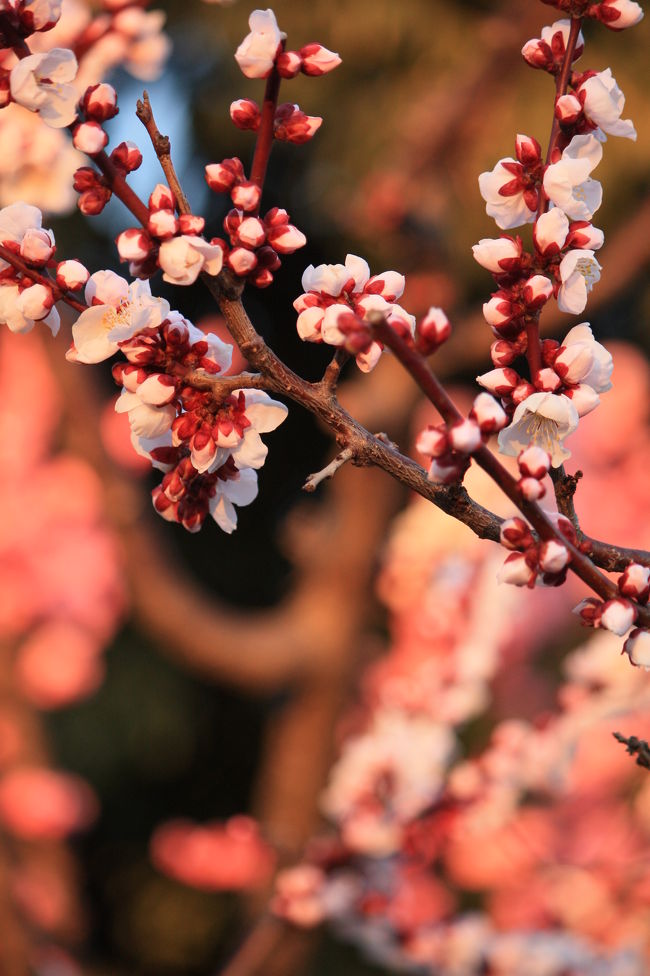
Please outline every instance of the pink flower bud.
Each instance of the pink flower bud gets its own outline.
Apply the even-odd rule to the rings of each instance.
[[[449,453],[449,439],[446,430],[439,427],[428,426],[420,432],[416,440],[415,445],[417,451],[427,457],[436,458],[442,457]]]
[[[515,370],[508,368],[495,369],[476,377],[477,382],[491,393],[497,396],[502,397],[509,396],[521,381],[521,379]]]
[[[264,221],[265,225],[270,229],[274,227],[279,227],[289,223],[289,213],[283,208],[274,207],[265,214]]]
[[[124,141],[117,146],[110,154],[111,161],[120,169],[127,173],[132,172],[138,169],[142,162],[142,155],[137,145],[131,141]]]
[[[226,264],[239,276],[244,276],[250,273],[257,265],[257,257],[252,251],[244,247],[238,247],[233,249],[227,258]]]
[[[458,463],[451,460],[450,455],[448,460],[447,458],[440,460],[434,458],[428,471],[427,478],[434,483],[447,485],[457,483],[461,480],[467,466],[467,462]]]
[[[169,239],[177,233],[179,228],[179,223],[173,210],[169,209],[159,209],[154,211],[150,215],[148,223],[148,230],[151,235],[161,240]]]
[[[589,221],[573,221],[569,227],[569,232],[565,243],[567,248],[582,250],[587,249],[592,250],[596,250],[601,248],[604,242],[604,235],[603,231],[595,227]]]
[[[539,370],[535,378],[535,386],[537,390],[544,392],[555,392],[562,385],[562,381],[556,372],[549,367],[545,367]]]
[[[280,77],[287,79],[293,78],[301,71],[303,63],[300,53],[295,51],[284,51],[276,58],[276,68]]]
[[[35,228],[29,228],[25,233],[20,246],[20,254],[29,264],[39,266],[45,265],[55,251],[50,233],[46,230]]]
[[[521,353],[516,344],[503,339],[497,339],[491,346],[490,353],[493,364],[497,367],[502,367],[509,366],[517,357]]]
[[[516,406],[536,392],[535,387],[527,381],[522,380],[511,393],[512,403]]]
[[[329,50],[323,46],[317,43],[310,43],[301,48],[299,54],[302,59],[302,70],[306,75],[315,76],[319,76],[329,72],[336,68],[341,62],[339,55]]]
[[[246,212],[254,211],[258,207],[261,196],[261,190],[259,186],[249,181],[245,181],[233,187],[231,191],[231,198],[234,206]]]
[[[615,31],[622,30],[635,25],[643,18],[644,12],[641,6],[633,0],[603,0],[600,6],[592,6],[589,11],[592,16],[596,17],[607,27]]]
[[[237,237],[240,243],[252,248],[257,247],[264,243],[266,236],[266,231],[264,225],[260,219],[255,217],[248,217],[241,222],[237,230]]]
[[[242,163],[237,157],[226,159],[218,163],[209,164],[205,168],[205,177],[209,187],[215,192],[229,192],[235,184],[244,180],[244,171]]]
[[[143,261],[150,254],[152,247],[152,243],[147,233],[142,228],[129,228],[121,233],[116,240],[118,252],[122,261]]]
[[[54,303],[54,300],[51,289],[44,285],[39,283],[35,283],[20,292],[16,303],[20,311],[26,318],[38,321],[46,317],[51,310]]]
[[[261,119],[261,115],[259,107],[256,102],[251,99],[241,98],[232,102],[230,106],[230,115],[233,122],[239,129],[257,131],[259,127]]]
[[[566,547],[554,540],[549,540],[541,545],[539,552],[539,564],[540,568],[544,573],[555,574],[562,572],[566,567],[570,560],[570,555]]]
[[[74,259],[70,259],[59,263],[57,267],[56,276],[56,281],[59,287],[67,290],[76,291],[85,285],[89,277],[89,272],[82,263]]]
[[[583,599],[572,611],[573,613],[580,616],[584,626],[598,627],[601,613],[603,605],[602,601],[592,597]]]
[[[321,117],[311,117],[302,112],[297,104],[290,103],[284,103],[277,107],[274,123],[274,135],[276,139],[297,144],[302,144],[310,140],[321,125],[323,121]]]
[[[528,308],[532,308],[536,309],[544,305],[553,294],[553,285],[549,278],[544,275],[534,275],[525,282],[523,290],[523,299]]]
[[[118,114],[117,101],[117,94],[112,85],[105,83],[90,86],[86,91],[81,102],[85,114],[89,119],[100,123],[112,118]]]
[[[297,228],[290,224],[285,224],[272,229],[268,232],[267,237],[268,242],[279,254],[289,254],[306,245],[307,240],[305,235]]]
[[[480,427],[475,421],[468,419],[464,419],[454,423],[449,429],[449,438],[450,444],[453,450],[463,454],[472,454],[482,443],[482,439]]]
[[[531,39],[523,47],[521,53],[528,64],[533,68],[547,70],[552,69],[553,63],[553,58],[551,49],[547,43],[541,39]]]
[[[618,583],[618,588],[622,595],[643,604],[647,603],[650,593],[650,569],[642,565],[635,563],[630,563],[619,578]]]
[[[451,336],[451,325],[447,317],[441,308],[431,306],[428,311],[418,326],[418,334],[420,342],[421,351],[427,354],[434,351]]]
[[[650,632],[639,628],[635,628],[624,643],[622,652],[627,654],[631,663],[635,666],[642,667],[647,670],[650,668]]]
[[[164,184],[157,184],[151,194],[149,198],[148,204],[151,211],[161,210],[174,211],[175,207],[175,201],[172,192],[168,186]]]
[[[501,525],[500,532],[500,540],[502,545],[506,548],[513,550],[524,550],[533,545],[533,537],[529,527],[524,520],[519,517],[514,517],[503,521]]]
[[[518,266],[522,253],[522,244],[521,239],[503,235],[497,239],[482,239],[472,248],[474,259],[483,267],[492,273],[497,275],[512,271]]]
[[[492,434],[501,430],[507,425],[508,421],[507,415],[499,403],[488,393],[481,393],[475,398],[470,415],[478,424],[483,435]]]
[[[113,191],[100,185],[96,185],[93,189],[84,190],[79,197],[77,205],[81,213],[88,216],[101,213],[111,197]]]
[[[249,279],[250,284],[258,288],[264,288],[269,286],[273,280],[273,275],[268,268],[257,268],[252,274]]]
[[[506,559],[497,575],[497,579],[499,583],[506,583],[517,586],[533,586],[536,575],[536,571],[530,566],[526,557],[523,553],[513,552]]]
[[[601,609],[600,618],[600,626],[622,637],[633,625],[639,612],[629,600],[620,598],[616,598],[606,602]]]
[[[519,493],[528,501],[536,501],[542,498],[546,493],[546,488],[542,483],[535,478],[531,477],[524,477],[518,481],[517,486]]]
[[[555,105],[555,114],[560,123],[566,125],[574,124],[578,119],[582,112],[582,105],[575,95],[566,94],[557,98]]]
[[[108,141],[108,136],[99,123],[94,121],[89,121],[77,125],[73,130],[73,145],[79,150],[89,155],[93,155],[99,153],[106,145]]]
[[[519,470],[523,476],[538,479],[542,479],[548,473],[551,462],[551,456],[539,446],[532,444],[529,447],[520,452],[518,459]]]
[[[492,297],[489,302],[483,304],[483,314],[488,324],[494,327],[500,327],[510,322],[515,314],[512,304],[506,292],[497,292]]]
[[[520,134],[516,136],[516,154],[517,158],[522,165],[530,167],[540,163],[542,154],[540,145],[534,138]]]
[[[191,214],[181,214],[179,217],[179,225],[181,233],[191,236],[197,236],[201,234],[205,227],[205,220],[203,217]]]

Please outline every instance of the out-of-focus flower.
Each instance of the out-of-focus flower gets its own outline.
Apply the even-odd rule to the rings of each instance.
[[[77,62],[72,50],[55,48],[49,52],[30,55],[20,60],[12,69],[10,82],[12,96],[17,103],[34,112],[38,112],[43,121],[54,128],[62,128],[71,124],[77,116],[76,104],[78,100],[77,89],[70,83],[74,80],[77,70]]]

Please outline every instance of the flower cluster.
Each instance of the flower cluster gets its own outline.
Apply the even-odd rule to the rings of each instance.
[[[113,367],[114,380],[123,387],[115,409],[128,415],[135,449],[165,474],[161,485],[153,491],[154,508],[167,520],[178,522],[191,531],[198,531],[209,513],[226,533],[234,531],[237,521],[234,505],[248,505],[257,495],[257,469],[262,466],[268,452],[259,435],[275,429],[287,415],[286,407],[261,391],[241,389],[217,399],[211,392],[201,392],[185,382],[188,371],[199,369],[212,376],[229,369],[233,348],[214,335],[203,333],[171,308],[165,300],[152,296],[148,281],[137,281],[130,285],[112,271],[101,271],[90,276],[84,292],[89,307],[81,313],[73,327],[74,344],[67,357],[73,361],[85,363],[102,362],[119,351],[127,358]]]
[[[609,70],[569,73],[567,86],[556,98],[555,123],[546,164],[537,141],[527,136],[517,136],[516,159],[501,159],[492,171],[481,174],[478,183],[488,211],[502,230],[533,222],[533,247],[527,252],[519,236],[504,235],[495,239],[482,239],[473,249],[475,260],[493,275],[498,288],[482,311],[496,338],[490,350],[495,369],[477,378],[479,383],[500,398],[513,423],[499,434],[501,452],[515,456],[532,442],[548,452],[556,468],[570,455],[562,441],[577,428],[579,418],[599,405],[599,395],[611,387],[612,359],[594,338],[587,323],[572,328],[561,345],[551,340],[539,341],[538,322],[542,308],[554,296],[561,311],[579,315],[585,309],[590,291],[599,280],[601,267],[594,254],[603,244],[604,234],[590,223],[602,200],[602,186],[589,175],[602,158],[602,144],[607,134],[637,138],[632,122],[620,119],[625,99]],[[541,37],[527,42],[522,53],[529,65],[558,75],[566,57],[577,60],[584,50],[584,39],[575,29],[578,21],[561,20],[544,29]],[[524,354],[528,361],[529,378],[524,378],[510,365]],[[591,5],[586,13],[601,17],[606,4]]]
[[[221,270],[223,263],[223,249],[218,241],[207,242],[201,234],[205,226],[204,218],[191,214],[175,215],[175,199],[169,188],[159,183],[151,193],[148,204],[149,214],[147,229],[136,227],[125,230],[118,237],[116,243],[121,260],[129,263],[130,274],[142,278],[151,277],[159,267],[163,271],[163,280],[177,285],[186,286],[193,284],[202,272],[215,277]]]
[[[22,272],[12,264],[0,257],[0,323],[5,323],[11,331],[24,333],[31,331],[37,321],[43,321],[50,329],[53,335],[57,334],[60,324],[59,314],[54,305],[56,284],[40,274],[45,266],[57,266],[54,260],[55,244],[53,232],[42,227],[42,215],[38,209],[22,202],[0,209],[0,245],[13,254],[20,256],[24,268]],[[65,275],[68,262],[62,262],[61,273]]]
[[[302,275],[303,293],[293,303],[298,314],[297,327],[298,335],[305,341],[327,344],[344,348],[356,357],[357,366],[366,373],[376,365],[383,350],[382,344],[373,339],[369,325],[374,315],[384,316],[387,323],[401,334],[411,336],[415,335],[415,319],[395,302],[402,295],[405,285],[405,277],[394,270],[371,276],[367,262],[359,256],[348,254],[344,264],[309,266]]]

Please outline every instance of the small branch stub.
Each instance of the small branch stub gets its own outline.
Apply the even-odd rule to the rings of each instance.
[[[344,464],[353,459],[354,453],[351,448],[345,448],[326,466],[320,471],[309,475],[302,489],[309,493],[314,492],[319,484],[323,481],[332,477]]]

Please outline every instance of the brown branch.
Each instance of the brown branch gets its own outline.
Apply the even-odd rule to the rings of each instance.
[[[54,279],[32,268],[14,251],[4,245],[0,244],[0,257],[9,263],[24,276],[50,289],[56,301],[63,301],[77,311],[82,312],[86,310],[88,306],[72,297],[68,291],[59,287]]]
[[[322,385],[329,389],[333,390],[336,386],[339,380],[342,368],[350,358],[350,354],[345,350],[341,348],[337,348],[332,359],[326,369],[321,380]]]
[[[191,214],[191,206],[182,188],[171,159],[171,146],[169,137],[161,134],[156,124],[148,94],[145,89],[141,100],[137,100],[136,111],[136,116],[146,129],[170,189],[175,199],[178,212],[182,214]]]
[[[526,500],[521,496],[515,479],[484,444],[471,454],[475,461],[493,480],[520,511],[537,532],[542,540],[554,539],[566,547],[572,557],[568,567],[604,600],[610,600],[620,595],[616,585],[599,571],[591,560],[579,549],[568,541],[552,523],[545,512],[537,503]],[[391,349],[444,419],[449,423],[462,417],[424,358],[383,320],[373,325],[373,332],[377,339]],[[643,626],[650,627],[650,610],[637,604],[637,620]]]
[[[245,373],[232,376],[216,376],[199,369],[187,371],[183,371],[182,375],[189,385],[200,390],[211,391],[217,399],[231,394],[234,390],[243,389],[256,389],[265,390],[274,389],[268,378],[260,374]]]
[[[646,769],[650,769],[650,746],[647,741],[638,739],[636,736],[625,737],[620,732],[612,732],[614,738],[627,747],[627,753],[630,755],[637,755],[636,764]]]

